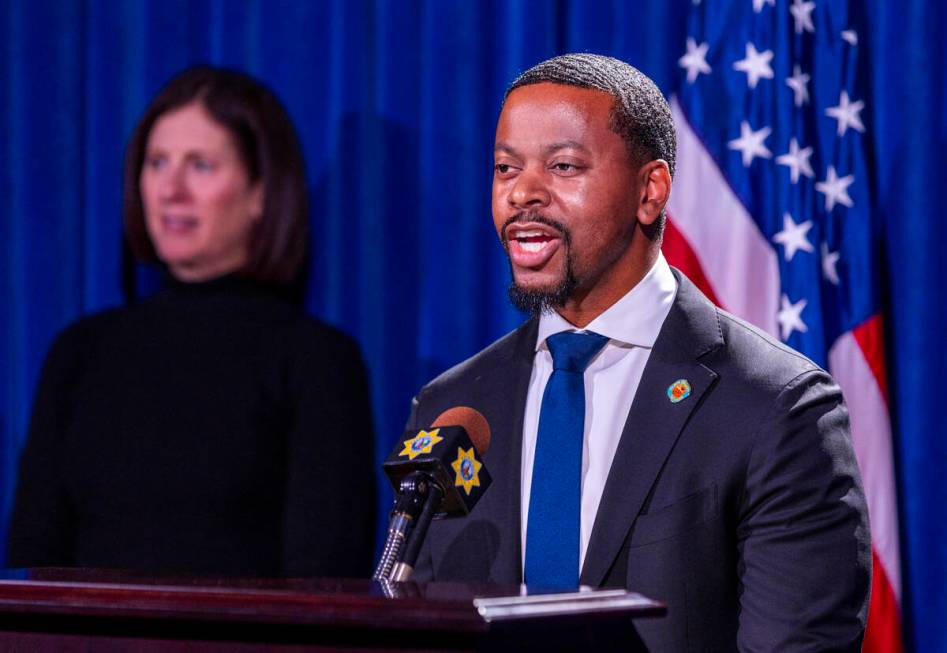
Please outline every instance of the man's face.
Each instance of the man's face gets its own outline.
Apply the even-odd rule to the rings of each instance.
[[[614,98],[606,92],[550,83],[543,83],[519,87],[509,95],[497,124],[492,204],[495,227],[509,255],[513,277],[512,297],[530,297],[522,303],[524,308],[552,308],[580,297],[621,297],[633,284],[625,273],[634,254],[630,246],[636,223],[635,216],[639,183],[624,140],[608,126]]]

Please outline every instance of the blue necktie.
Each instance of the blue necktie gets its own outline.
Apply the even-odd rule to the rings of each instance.
[[[526,541],[525,582],[531,585],[554,588],[573,588],[578,585],[579,561],[581,474],[585,405],[584,373],[592,358],[608,343],[608,338],[597,334],[564,332],[547,337],[546,342],[553,359],[553,370],[543,394],[532,474]]]

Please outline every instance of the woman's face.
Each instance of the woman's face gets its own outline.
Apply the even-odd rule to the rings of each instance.
[[[230,132],[211,117],[199,101],[164,113],[154,124],[149,135],[140,176],[140,186],[147,230],[156,252],[175,278],[185,281],[207,280],[238,270],[246,263],[250,236],[253,226],[262,217],[263,197],[261,181],[251,182]]]

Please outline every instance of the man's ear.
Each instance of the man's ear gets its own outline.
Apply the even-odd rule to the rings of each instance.
[[[671,186],[671,177],[668,163],[660,158],[643,164],[638,171],[641,191],[636,218],[640,224],[647,227],[655,223],[664,209],[670,194]]]

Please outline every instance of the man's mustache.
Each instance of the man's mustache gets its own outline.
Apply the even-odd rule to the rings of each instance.
[[[537,211],[522,211],[509,217],[501,228],[501,240],[505,247],[508,242],[507,231],[510,226],[519,223],[538,223],[552,228],[558,231],[567,245],[571,243],[571,234],[566,225]]]

